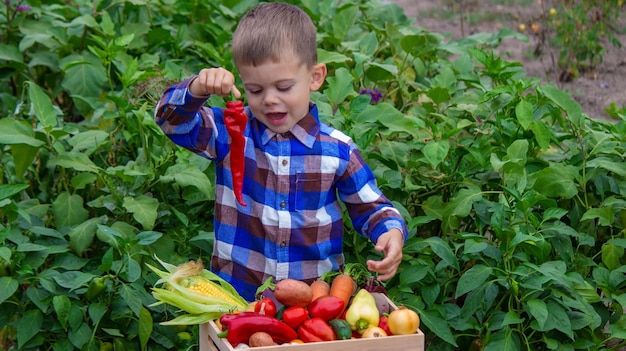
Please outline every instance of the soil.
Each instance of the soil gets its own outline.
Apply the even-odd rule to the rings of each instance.
[[[523,33],[530,39],[526,42],[515,39],[505,39],[496,50],[496,54],[508,61],[521,62],[528,77],[541,78],[543,83],[551,84],[565,91],[580,104],[584,112],[591,118],[617,121],[605,111],[612,106],[623,113],[626,108],[626,48],[615,46],[608,42],[600,41],[604,50],[602,63],[576,76],[567,75],[557,65],[559,53],[557,48],[550,47],[549,39],[550,31],[540,29],[537,33],[530,29],[533,23],[541,23],[541,15],[553,7],[558,8],[554,3],[559,0],[388,0],[396,3],[404,9],[407,17],[414,20],[414,24],[431,32],[443,35],[446,40],[458,39],[478,33],[494,33],[504,27],[519,31],[521,23],[527,27]],[[615,35],[621,44],[626,45],[626,7],[620,9],[621,15],[613,26]]]

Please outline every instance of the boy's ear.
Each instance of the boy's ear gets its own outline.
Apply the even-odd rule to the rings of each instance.
[[[327,74],[327,69],[325,63],[320,63],[315,65],[314,65],[312,69],[311,76],[310,90],[312,91],[316,91],[321,87],[325,80],[325,78]]]

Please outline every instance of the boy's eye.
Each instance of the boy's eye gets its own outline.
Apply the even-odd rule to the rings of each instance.
[[[286,86],[288,87],[277,87],[277,91],[278,90],[282,92],[290,90],[292,87],[290,86]]]
[[[253,94],[258,94],[262,91],[259,89],[248,89],[248,93]]]

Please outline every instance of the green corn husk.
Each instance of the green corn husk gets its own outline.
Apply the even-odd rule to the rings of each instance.
[[[212,272],[205,269],[201,261],[190,261],[179,266],[174,265],[164,262],[155,256],[155,258],[166,270],[166,272],[148,264],[146,265],[161,278],[154,285],[163,285],[162,288],[153,287],[152,295],[158,301],[149,306],[155,306],[166,303],[188,313],[179,316],[172,320],[160,324],[171,325],[179,324],[183,325],[200,324],[217,319],[223,314],[246,310],[248,302],[227,282]],[[196,284],[208,284],[216,290],[215,294],[209,295],[201,294],[189,288]]]

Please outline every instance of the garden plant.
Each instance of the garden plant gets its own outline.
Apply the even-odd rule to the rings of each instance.
[[[586,115],[567,93],[527,76],[521,64],[496,57],[493,50],[504,38],[524,38],[515,30],[481,33],[446,42],[441,35],[414,26],[397,5],[375,0],[302,0],[295,2],[310,14],[319,27],[319,59],[329,66],[328,82],[314,98],[326,122],[348,133],[360,147],[386,195],[402,210],[410,229],[399,273],[385,285],[391,300],[419,312],[428,350],[618,350],[626,347],[626,196],[626,116],[616,110],[616,122],[607,123]],[[0,7],[0,350],[197,350],[198,326],[161,326],[180,312],[166,305],[155,306],[151,290],[158,278],[148,267],[158,257],[173,264],[200,258],[208,260],[212,250],[213,170],[211,163],[173,145],[153,122],[153,107],[166,86],[211,65],[232,68],[229,40],[239,17],[256,4],[256,0],[183,1],[163,0],[109,0],[39,1],[5,0]],[[362,263],[379,254],[346,223],[346,261]],[[211,104],[225,104],[220,98],[211,98]]]

